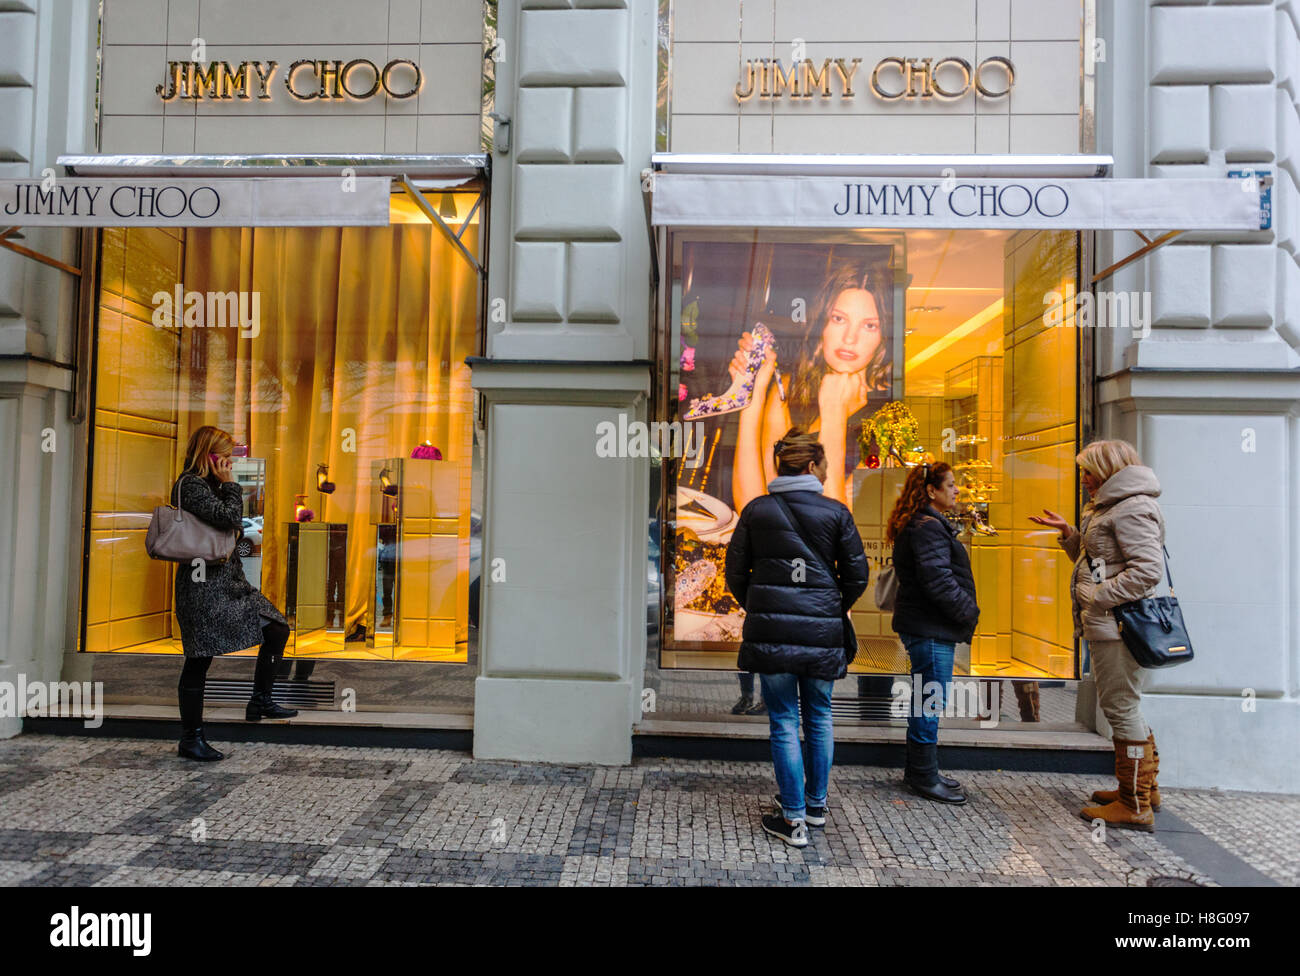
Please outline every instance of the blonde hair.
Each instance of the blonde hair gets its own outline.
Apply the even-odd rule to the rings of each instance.
[[[1133,445],[1123,440],[1100,440],[1089,443],[1076,457],[1076,463],[1082,468],[1104,482],[1124,467],[1132,465],[1141,465],[1142,461]]]
[[[779,475],[795,475],[805,472],[810,464],[820,464],[825,457],[824,447],[815,435],[804,432],[801,427],[794,426],[774,446],[774,457]]]
[[[205,478],[215,473],[209,454],[223,454],[233,449],[235,443],[232,435],[222,429],[209,425],[205,425],[196,429],[190,436],[185,453],[185,460],[182,470],[195,472]]]

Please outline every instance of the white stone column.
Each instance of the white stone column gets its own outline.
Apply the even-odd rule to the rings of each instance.
[[[1185,234],[1097,287],[1151,295],[1151,333],[1140,340],[1128,329],[1096,329],[1098,436],[1130,438],[1160,479],[1174,579],[1197,657],[1191,664],[1148,674],[1142,709],[1160,744],[1162,784],[1300,792],[1300,535],[1295,524],[1300,505],[1300,274],[1297,264],[1297,160],[1300,154],[1298,5],[1291,0],[1234,3],[1098,0],[1098,33],[1106,42],[1106,61],[1098,66],[1098,151],[1113,153],[1118,177],[1227,177],[1228,171],[1266,167],[1274,172],[1272,231]],[[1098,235],[1098,268],[1135,249],[1141,243],[1134,234]]]
[[[8,250],[0,248],[0,466],[9,481],[0,495],[0,682],[59,679],[66,650],[75,649],[79,590],[85,426],[75,427],[68,418],[76,291],[73,277]],[[97,4],[84,0],[21,0],[0,8],[0,160],[0,177],[41,176],[62,152],[92,152]],[[76,231],[24,228],[20,244],[68,263],[76,261]],[[0,715],[0,737],[18,734],[22,722]]]
[[[487,398],[481,670],[476,686],[475,753],[479,757],[614,763],[629,762],[645,652],[648,459],[598,457],[597,426],[603,421],[646,421],[650,376],[650,259],[640,173],[649,164],[654,129],[656,9],[651,0],[502,0],[498,35],[505,44],[496,67],[496,113],[510,118],[509,149],[493,155],[487,361],[474,362],[473,385]]]

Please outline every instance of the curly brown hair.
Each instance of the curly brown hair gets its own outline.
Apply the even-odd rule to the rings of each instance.
[[[886,538],[887,543],[891,544],[916,514],[932,503],[927,492],[927,486],[937,489],[942,488],[946,475],[953,469],[946,461],[930,464],[918,464],[909,471],[898,499],[887,523]]]

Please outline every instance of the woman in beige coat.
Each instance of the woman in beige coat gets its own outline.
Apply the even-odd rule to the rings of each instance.
[[[1160,804],[1156,778],[1158,762],[1153,733],[1145,723],[1140,711],[1142,671],[1121,638],[1111,608],[1152,595],[1164,574],[1164,520],[1156,499],[1162,491],[1152,469],[1143,465],[1134,447],[1123,440],[1095,441],[1075,457],[1091,500],[1084,506],[1078,531],[1058,514],[1044,509],[1044,517],[1030,516],[1031,520],[1059,531],[1058,543],[1075,563],[1070,586],[1076,635],[1087,639],[1100,707],[1112,728],[1118,789],[1093,793],[1097,806],[1085,807],[1080,815],[1088,821],[1101,820],[1111,825],[1148,831],[1155,829],[1152,810]]]

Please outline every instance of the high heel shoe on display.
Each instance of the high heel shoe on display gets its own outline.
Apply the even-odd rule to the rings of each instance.
[[[752,343],[748,353],[746,368],[725,392],[719,395],[709,395],[692,399],[683,419],[687,421],[722,415],[740,410],[748,406],[753,396],[756,377],[768,350],[775,346],[775,337],[768,328],[757,323],[751,331]]]

